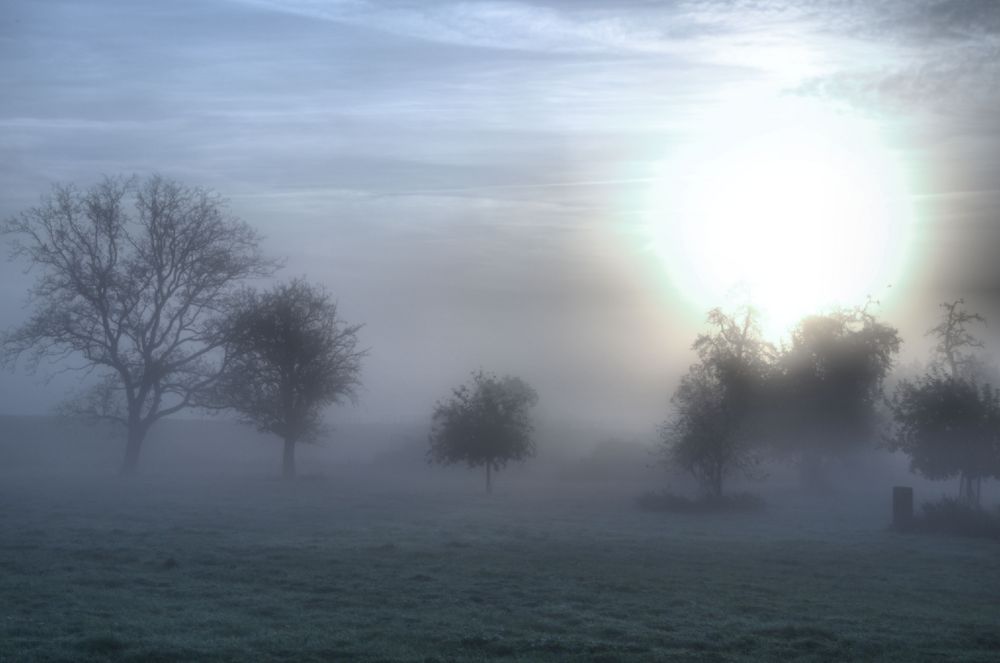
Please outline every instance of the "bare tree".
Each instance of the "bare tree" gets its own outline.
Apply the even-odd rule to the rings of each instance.
[[[25,324],[5,334],[1,344],[8,364],[26,354],[32,371],[44,360],[63,362],[65,370],[82,370],[96,377],[95,385],[65,406],[71,413],[115,421],[126,427],[127,439],[122,472],[130,473],[136,468],[142,444],[151,426],[164,417],[201,403],[201,396],[217,379],[225,361],[220,316],[234,288],[247,278],[271,274],[277,265],[261,256],[258,234],[244,222],[229,216],[220,196],[200,188],[186,186],[157,175],[138,182],[135,178],[107,178],[85,191],[70,185],[56,185],[40,204],[6,221],[2,230],[10,237],[14,255],[39,273],[30,295],[35,310]]]
[[[984,343],[969,332],[967,328],[968,324],[974,322],[986,324],[985,318],[977,313],[969,313],[963,309],[964,299],[960,299],[950,302],[945,302],[940,305],[944,312],[942,321],[926,333],[939,339],[935,349],[937,356],[934,364],[945,366],[952,378],[968,377],[973,371],[978,362],[974,354],[966,350],[971,349],[982,348]]]
[[[245,421],[261,431],[275,434],[284,441],[283,475],[287,480],[295,476],[295,447],[297,443],[314,440],[322,431],[322,409],[345,398],[355,399],[362,359],[368,350],[359,349],[357,334],[362,325],[347,325],[338,316],[337,307],[326,292],[299,279],[264,293],[243,292],[226,325],[230,330],[227,346],[231,359],[218,386],[218,405],[234,408]]]

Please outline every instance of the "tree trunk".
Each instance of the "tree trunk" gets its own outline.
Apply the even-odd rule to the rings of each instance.
[[[813,449],[804,452],[799,461],[799,477],[802,488],[808,492],[819,495],[829,494],[832,490],[826,460],[822,453]]]
[[[491,462],[486,462],[486,493],[491,495],[492,491],[491,470],[492,464]]]
[[[718,498],[722,498],[723,480],[723,473],[718,470],[713,478],[712,487],[712,491],[713,497]]]
[[[899,529],[907,529],[913,524],[913,491],[912,487],[904,486],[895,486],[892,493],[893,497],[892,505],[893,507],[893,527]]]
[[[287,480],[294,479],[296,475],[295,458],[295,438],[284,438],[283,461],[283,478]]]
[[[146,429],[138,423],[129,423],[127,430],[127,440],[124,460],[121,468],[120,473],[124,475],[130,475],[135,473],[138,463],[139,456],[142,444],[144,440]]]
[[[977,508],[980,506],[980,493],[981,479],[970,477],[963,472],[960,477],[959,501],[970,507]]]

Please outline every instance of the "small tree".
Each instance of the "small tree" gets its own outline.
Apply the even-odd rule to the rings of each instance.
[[[683,378],[672,399],[677,411],[675,417],[661,427],[661,439],[668,461],[690,473],[702,486],[707,493],[714,497],[721,497],[725,479],[735,474],[750,474],[760,461],[749,438],[739,426],[739,419],[727,405],[726,387],[719,377],[710,367],[700,363],[692,366]]]
[[[714,330],[698,336],[693,346],[700,359],[682,379],[672,399],[676,412],[674,418],[661,427],[661,440],[667,460],[691,473],[709,494],[715,497],[722,496],[724,479],[735,474],[752,475],[760,460],[754,444],[756,412],[761,385],[769,369],[773,348],[762,340],[754,309],[747,307],[732,316],[716,308],[709,312],[708,321]]]
[[[982,347],[982,343],[968,331],[968,322],[986,323],[981,315],[964,311],[962,299],[940,305],[944,311],[942,322],[927,333],[938,338],[931,369],[919,378],[900,381],[890,403],[897,428],[890,440],[890,448],[903,451],[910,456],[912,469],[931,479],[944,479],[959,476],[959,499],[970,506],[979,506],[982,479],[1000,475],[1000,399],[997,389],[982,381],[981,360],[969,350]]]
[[[264,432],[275,434],[283,440],[283,475],[287,480],[295,476],[295,447],[298,442],[312,441],[322,432],[322,409],[345,398],[355,399],[362,359],[368,352],[358,348],[357,334],[362,326],[345,324],[338,316],[336,305],[326,292],[300,279],[263,293],[244,291],[229,318],[227,348],[232,358],[218,385],[217,404],[236,410],[245,422]]]
[[[473,372],[471,385],[463,385],[453,390],[451,400],[436,404],[433,415],[428,457],[431,461],[445,464],[464,463],[470,467],[485,466],[487,494],[492,491],[492,472],[500,470],[510,461],[520,461],[534,455],[533,426],[529,414],[530,409],[538,402],[537,392],[520,378],[507,376],[500,378],[482,371]]]
[[[890,441],[891,448],[908,453],[912,470],[930,479],[944,479],[960,476],[959,499],[970,506],[979,507],[982,478],[1000,476],[1000,392],[988,385],[978,386],[973,380],[932,372],[915,380],[900,382],[890,403],[898,429]]]
[[[96,375],[92,387],[65,406],[69,413],[119,422],[128,432],[122,472],[134,472],[148,429],[163,417],[203,403],[203,395],[214,385],[225,362],[219,320],[233,290],[245,279],[272,273],[276,264],[261,257],[258,236],[248,225],[227,215],[224,202],[213,193],[154,176],[140,182],[134,178],[108,178],[84,192],[70,185],[57,185],[40,204],[7,221],[2,230],[12,238],[13,253],[39,274],[30,295],[36,308],[27,323],[3,336],[2,347],[8,363],[27,353],[33,370],[44,359],[66,361],[66,367]]]

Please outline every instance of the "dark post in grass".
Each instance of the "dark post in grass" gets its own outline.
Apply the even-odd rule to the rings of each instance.
[[[902,486],[895,486],[893,489],[893,527],[899,529],[904,529],[908,527],[912,524],[913,516],[913,491],[912,487]]]

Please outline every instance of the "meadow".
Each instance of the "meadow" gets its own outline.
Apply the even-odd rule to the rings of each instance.
[[[29,473],[0,474],[0,661],[562,661],[762,661],[994,661],[1000,654],[1000,549],[996,542],[899,533],[888,530],[889,496],[883,492],[807,498],[793,491],[767,495],[768,507],[760,513],[704,516],[639,511],[632,488],[501,475],[495,495],[484,495],[478,477],[456,470],[449,480],[420,480],[419,472],[395,474],[346,467],[289,483],[262,474],[219,478],[152,474],[133,478],[63,472],[40,478]]]

